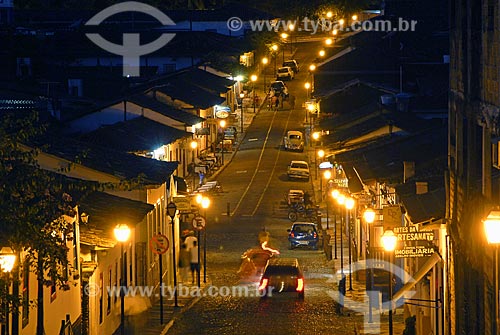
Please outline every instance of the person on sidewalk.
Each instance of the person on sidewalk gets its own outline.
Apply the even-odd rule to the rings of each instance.
[[[199,263],[198,251],[197,244],[198,244],[197,240],[193,242],[193,246],[190,250],[190,265],[192,277],[192,284],[196,283],[195,282],[195,271],[197,275],[198,274],[200,270]]]
[[[180,250],[179,257],[179,266],[180,272],[181,282],[188,282],[189,275],[189,271],[191,260],[191,255],[190,251],[189,251],[186,243],[183,243]]]
[[[194,231],[191,230],[187,235],[184,241],[184,242],[187,246],[187,250],[190,251],[192,247],[193,249],[194,243],[195,242],[197,242],[197,238],[194,235]]]

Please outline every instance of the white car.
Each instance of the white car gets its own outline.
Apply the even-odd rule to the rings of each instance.
[[[304,179],[309,180],[310,172],[308,163],[305,161],[299,161],[293,160],[289,165],[287,171],[288,179]]]
[[[302,132],[293,130],[289,130],[291,131],[287,131],[287,133],[285,137],[284,138],[284,149],[287,150],[296,150],[302,152],[304,151],[304,138]]]
[[[276,79],[279,80],[292,80],[294,77],[294,73],[291,67],[285,66],[286,67],[282,67],[278,68],[277,73]]]

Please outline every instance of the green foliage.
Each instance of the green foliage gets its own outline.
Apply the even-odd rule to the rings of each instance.
[[[24,251],[31,267],[43,284],[55,283],[60,287],[65,286],[70,271],[68,267],[67,242],[72,233],[72,224],[63,217],[74,217],[73,209],[74,205],[70,193],[78,191],[81,195],[87,188],[86,183],[68,183],[66,178],[62,175],[44,170],[39,167],[36,161],[37,150],[28,148],[24,144],[32,138],[46,131],[46,126],[36,126],[40,123],[35,112],[20,116],[19,112],[13,113],[3,112],[0,118],[0,216],[2,220],[0,227],[0,235],[3,239],[2,244],[11,246],[17,252]]]

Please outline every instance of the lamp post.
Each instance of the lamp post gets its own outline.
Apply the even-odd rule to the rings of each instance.
[[[5,294],[8,295],[10,286],[10,274],[15,264],[16,260],[16,255],[10,247],[2,247],[0,250],[0,270],[6,274],[5,289]],[[10,312],[9,303],[6,298],[4,305],[5,330],[4,334],[9,335],[9,316]]]
[[[240,116],[240,120],[241,126],[240,124],[241,132],[242,135],[244,131],[244,106],[243,102],[245,95],[244,93],[240,93],[241,107]]]
[[[192,140],[190,143],[190,146],[192,150],[192,159],[191,161],[193,178],[193,187],[192,191],[196,190],[195,189],[195,169],[194,165],[195,157],[195,152],[197,148],[198,144],[196,140]]]
[[[342,230],[343,224],[343,217],[341,212],[340,233],[341,238],[340,243],[340,250],[341,266],[341,270],[342,276],[344,275],[343,266],[343,228]],[[341,194],[339,194],[337,198],[337,202],[340,206],[342,212],[342,207],[346,207],[344,206],[346,198],[345,195]]]
[[[371,235],[367,235],[370,229],[370,225],[374,222],[376,214],[374,210],[368,207],[363,213],[363,217],[366,223],[366,236],[367,244],[365,247],[365,262],[368,262],[369,252],[368,246],[369,246]],[[370,260],[370,264],[366,264],[366,270],[365,274],[366,278],[366,284],[369,280],[370,285],[365,288],[367,292],[373,288],[372,279],[371,262]],[[372,308],[372,298],[371,293],[368,298],[369,308],[369,318],[368,323],[373,323]]]
[[[337,218],[335,206],[333,207],[334,215],[334,249],[335,247],[334,255],[334,259],[337,259]],[[337,201],[338,196],[339,198],[340,192],[336,189],[335,189],[331,191],[331,195],[334,200]]]
[[[348,248],[349,266],[349,290],[351,291],[353,290],[352,283],[352,250],[351,229],[352,231],[351,222],[351,210],[353,209],[355,202],[353,198],[352,197],[348,197],[345,201],[346,213],[347,222],[348,236],[349,250]]]
[[[289,24],[288,28],[290,33],[290,48],[291,58],[293,54],[293,36],[292,34],[295,28],[296,27],[292,24]]]
[[[271,47],[272,53],[273,53],[274,61],[274,71],[276,74],[277,69],[276,62],[278,47],[278,45],[277,44],[273,44]]]
[[[307,81],[304,85],[304,86],[306,89],[306,98],[308,101],[309,97],[309,89],[311,88],[311,84],[308,82]]]
[[[204,232],[204,248],[203,252],[204,272],[204,278],[203,282],[206,283],[206,254],[207,238],[206,240],[207,234],[207,225],[205,225]],[[201,206],[204,210],[204,215],[206,221],[207,219],[206,211],[210,204],[210,199],[206,197],[202,197],[201,202]]]
[[[126,260],[124,257],[124,245],[129,239],[131,231],[129,227],[125,224],[118,224],[114,229],[115,239],[120,243],[121,257],[121,266],[122,268],[120,280],[120,296],[121,304],[120,317],[121,315],[120,324],[120,334],[123,335],[125,334],[125,322],[124,303],[126,280],[127,274],[126,265],[127,267]]]
[[[315,64],[311,64],[309,67],[309,73],[311,81],[311,91],[314,91],[314,71],[316,70],[316,66]]]
[[[262,73],[264,81],[263,90],[267,97],[267,92],[266,87],[267,89],[266,80],[266,67],[268,63],[268,59],[269,58],[266,57],[262,58],[263,69]]]
[[[389,270],[389,335],[393,335],[392,305],[392,298],[393,294],[392,285],[392,254],[396,246],[397,242],[397,238],[392,230],[386,230],[381,238],[382,245],[386,251],[390,253]]]
[[[321,158],[319,159],[322,160],[325,154],[324,150],[320,149],[317,152],[317,158]],[[315,163],[316,167],[316,177],[317,179],[318,169],[319,171],[319,166],[316,159]],[[321,180],[320,178],[320,192],[322,195],[323,187],[322,178]],[[323,196],[322,197],[323,199]]]
[[[174,290],[174,307],[178,307],[178,300],[177,277],[177,263],[176,258],[175,227],[175,221],[174,221],[177,210],[177,205],[173,202],[169,202],[166,209],[167,213],[171,220],[170,225],[171,223],[172,246],[172,260],[173,268]]]
[[[257,75],[253,74],[255,75],[251,75],[252,86],[253,94],[253,112],[255,115],[256,111],[255,90],[255,84],[258,78]]]
[[[283,32],[281,35],[282,38],[284,42],[282,43],[286,43],[286,41],[289,35],[287,33]],[[282,53],[282,61],[284,64],[285,60],[284,54],[285,48],[285,47],[283,44]]]
[[[222,130],[222,134],[221,149],[221,164],[223,167],[224,163],[224,149],[225,131],[226,121],[224,120],[220,120],[219,123],[219,125]]]
[[[326,221],[327,225],[327,229],[329,229],[329,205],[328,188],[326,191],[326,198],[325,196],[326,204],[326,215],[327,219]],[[327,182],[327,186],[328,184],[328,182],[331,178],[331,172],[330,170],[326,170],[325,172],[324,170],[323,176]],[[323,194],[322,192],[322,196],[323,198]]]
[[[492,333],[496,334],[498,330],[499,296],[498,298],[499,286],[498,263],[498,250],[500,243],[500,210],[492,210],[484,221],[484,225],[485,233],[488,243],[494,245],[495,249],[494,252],[493,275],[494,273],[494,298],[495,302],[494,311],[495,315],[493,323],[494,328]]]

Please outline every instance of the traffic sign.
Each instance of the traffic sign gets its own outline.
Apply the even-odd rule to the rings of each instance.
[[[159,255],[163,254],[167,252],[169,248],[169,242],[168,238],[164,235],[160,233],[155,235],[149,240],[149,247],[152,252]]]
[[[205,228],[206,222],[205,218],[202,216],[195,216],[192,221],[192,226],[193,224],[194,229],[201,230],[202,230]]]

